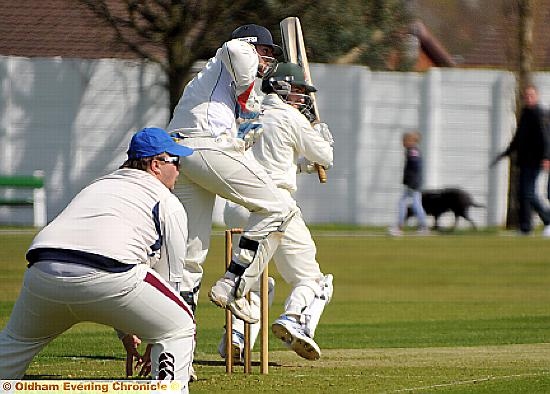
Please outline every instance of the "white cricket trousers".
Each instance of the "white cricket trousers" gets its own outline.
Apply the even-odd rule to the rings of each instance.
[[[111,273],[97,270],[88,275],[73,277],[60,277],[44,272],[32,265],[25,273],[22,288],[7,325],[0,334],[0,379],[21,379],[33,358],[44,346],[75,324],[86,321],[107,325],[138,336],[145,342],[153,344],[151,355],[153,379],[171,379],[180,380],[186,384],[184,394],[188,389],[189,371],[192,361],[195,341],[194,337],[196,330],[193,314],[185,303],[161,277],[144,264],[140,264],[123,273]]]
[[[280,243],[272,256],[278,271],[284,280],[293,287],[285,303],[285,313],[289,314],[300,315],[305,308],[310,305],[315,297],[320,282],[324,277],[316,258],[316,247],[309,230],[303,219],[302,214],[290,192],[284,189],[278,189],[280,197],[293,207],[297,211],[290,221],[284,233]],[[234,203],[227,203],[225,208],[224,217],[228,221],[227,226],[232,227],[239,227],[248,214],[246,210]]]
[[[224,136],[218,138],[208,137],[192,137],[183,139],[181,143],[194,149],[194,154],[181,159],[182,169],[174,191],[187,211],[189,232],[185,267],[188,272],[184,277],[181,289],[190,290],[199,288],[203,272],[202,265],[209,250],[212,222],[212,216],[216,195],[232,201],[247,208],[251,213],[242,236],[255,241],[260,241],[274,233],[291,211],[289,204],[280,198],[277,189],[263,167],[249,154],[244,154],[243,140]],[[270,258],[281,237],[270,237],[270,241],[266,245],[266,255]]]

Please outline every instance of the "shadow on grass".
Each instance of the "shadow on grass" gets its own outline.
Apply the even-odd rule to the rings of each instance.
[[[117,356],[95,355],[80,355],[82,354],[74,355],[69,355],[65,354],[63,355],[41,355],[42,360],[43,359],[80,359],[103,360],[110,360],[112,361],[125,360],[125,357]]]
[[[204,366],[225,366],[225,360],[205,360],[193,359],[193,364]],[[270,361],[269,363],[268,361],[268,366],[280,367],[282,365],[276,362]],[[251,364],[252,367],[260,366],[260,361],[252,361]],[[239,363],[235,363],[235,366],[243,366],[243,362],[237,362]]]

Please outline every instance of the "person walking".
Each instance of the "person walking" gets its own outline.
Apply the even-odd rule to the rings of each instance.
[[[538,91],[534,85],[527,85],[523,91],[523,106],[515,134],[507,149],[497,156],[490,165],[492,166],[505,157],[509,156],[513,153],[517,153],[517,162],[519,169],[517,194],[519,206],[519,234],[528,235],[533,231],[532,220],[532,210],[537,213],[544,225],[543,236],[550,237],[550,211],[543,205],[536,192],[536,184],[541,168],[545,171],[550,170],[550,143],[548,126],[545,122],[544,113],[538,102]]]
[[[396,227],[390,228],[390,235],[398,236],[403,234],[403,230],[407,217],[408,204],[412,204],[412,210],[418,221],[418,234],[427,234],[428,230],[426,222],[426,214],[422,204],[422,194],[420,190],[422,183],[422,159],[419,147],[420,137],[420,133],[415,132],[408,132],[403,134],[402,143],[405,150],[405,163],[403,173],[403,180],[404,190],[398,204],[398,222]]]

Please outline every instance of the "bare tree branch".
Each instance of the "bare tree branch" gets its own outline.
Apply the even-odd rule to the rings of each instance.
[[[279,22],[286,16],[295,15],[302,19],[306,37],[313,61],[331,61],[355,47],[369,47],[355,61],[362,62],[373,59],[371,48],[375,48],[380,54],[376,60],[380,64],[384,64],[379,59],[387,52],[381,47],[398,45],[391,35],[392,25],[400,21],[398,9],[401,0],[358,1],[354,0],[273,0],[72,0],[85,6],[97,18],[111,28],[114,33],[116,41],[123,44],[139,57],[160,64],[167,77],[171,111],[175,107],[184,88],[191,76],[191,70],[197,60],[211,57],[222,42],[228,39],[232,31],[241,24],[252,23],[263,25],[272,31],[275,41],[280,41]],[[374,28],[380,29],[389,38],[373,46],[369,41]],[[381,20],[375,21],[364,17],[372,15]]]
[[[77,0],[87,7],[91,12],[110,26],[115,33],[117,40],[125,45],[139,56],[143,58],[159,64],[166,70],[167,65],[163,59],[146,50],[143,46],[128,38],[123,29],[130,29],[139,34],[140,30],[136,24],[129,20],[124,19],[112,13],[105,1],[83,0]],[[150,38],[144,31],[140,35],[144,38]]]

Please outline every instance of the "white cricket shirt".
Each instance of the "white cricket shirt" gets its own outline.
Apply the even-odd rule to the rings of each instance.
[[[258,70],[258,55],[253,45],[239,40],[232,40],[223,44],[214,57],[210,59],[202,70],[186,87],[174,111],[174,115],[167,128],[169,132],[178,131],[190,137],[219,137],[222,133],[236,138],[236,119],[240,111],[251,112],[258,112],[260,101],[254,89],[255,78]]]
[[[168,276],[170,281],[180,281],[186,250],[187,228],[187,217],[183,206],[172,192],[154,176],[142,170],[130,169],[119,169],[95,181],[81,191],[60,214],[37,235],[28,250],[41,248],[66,249],[91,253],[110,258],[124,264],[139,264],[144,263],[153,265],[162,257],[169,259],[170,271]]]
[[[250,149],[258,162],[262,165],[279,188],[287,189],[292,193],[296,191],[296,182],[297,160],[302,156],[312,162],[318,163],[324,166],[331,166],[333,162],[333,150],[329,143],[322,138],[319,133],[314,130],[305,116],[300,113],[297,109],[282,101],[278,95],[271,93],[263,97],[261,122],[264,130],[259,139]]]

